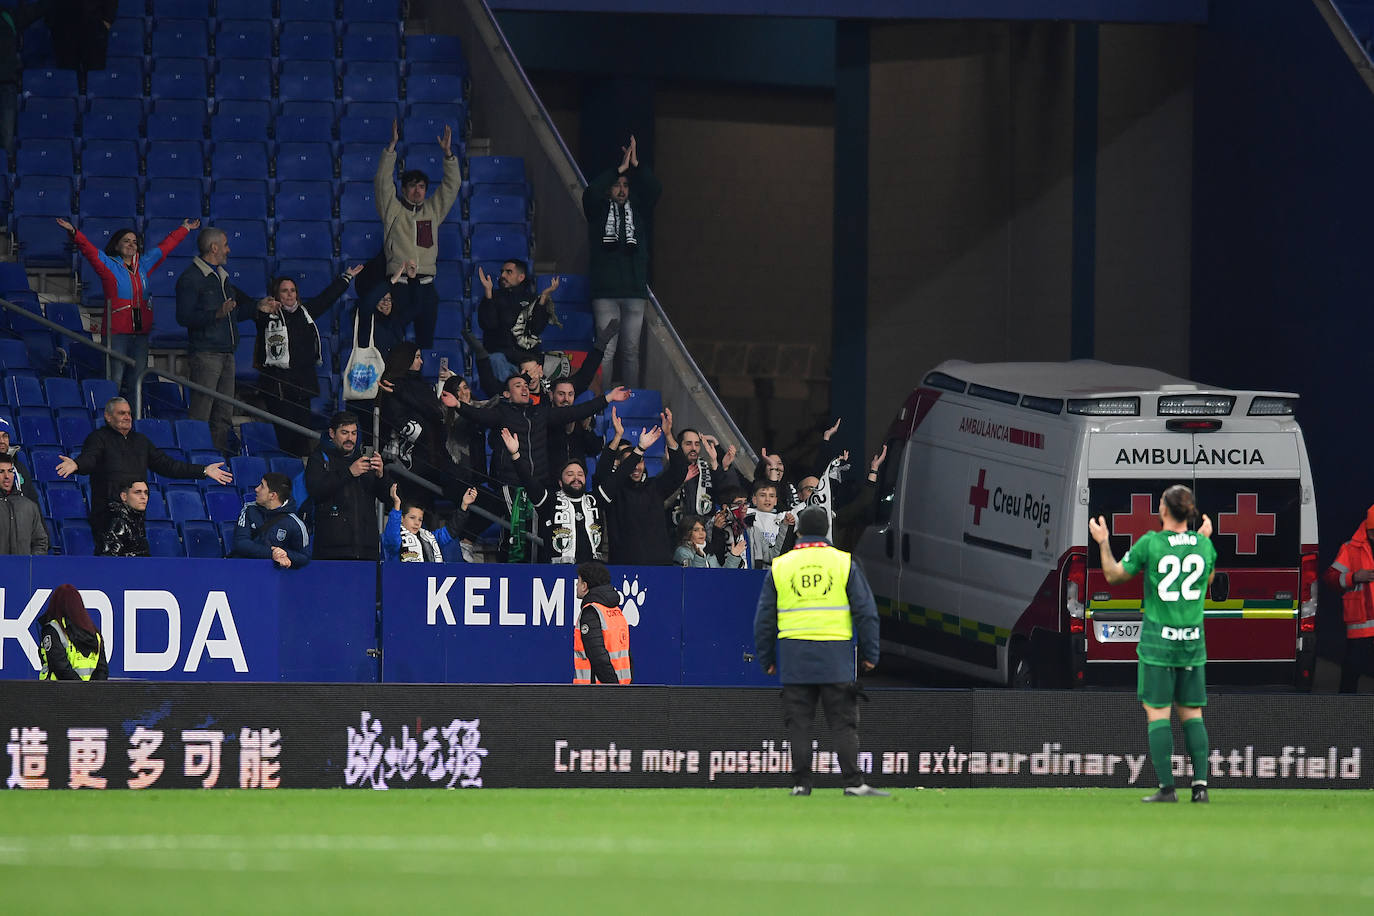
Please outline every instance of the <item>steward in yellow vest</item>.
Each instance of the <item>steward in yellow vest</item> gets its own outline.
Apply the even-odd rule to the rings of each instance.
[[[41,664],[40,680],[103,680],[108,678],[108,665],[101,636],[91,620],[78,590],[69,584],[63,584],[56,588],[40,621],[39,649]]]
[[[761,592],[754,622],[757,656],[768,675],[778,671],[783,687],[784,719],[792,752],[794,795],[810,795],[812,786],[812,751],[810,733],[818,699],[824,706],[848,795],[887,795],[867,785],[858,767],[857,654],[865,672],[875,668],[879,658],[879,622],[874,598],[862,571],[847,553],[834,548],[824,536],[830,521],[825,509],[813,506],[798,514],[796,547],[774,560]]]

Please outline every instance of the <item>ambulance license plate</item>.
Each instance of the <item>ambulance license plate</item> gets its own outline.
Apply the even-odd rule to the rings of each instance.
[[[1138,622],[1097,622],[1095,626],[1097,641],[1101,643],[1138,643],[1140,639],[1141,628],[1142,624]]]

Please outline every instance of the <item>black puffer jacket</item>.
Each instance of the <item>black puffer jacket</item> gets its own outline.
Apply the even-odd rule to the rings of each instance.
[[[433,387],[416,371],[410,371],[394,383],[394,392],[381,391],[377,400],[381,413],[382,442],[386,443],[383,453],[388,461],[395,460],[437,483],[437,471],[444,466],[445,447],[447,432],[444,422],[444,409]]]
[[[108,525],[96,547],[96,555],[101,556],[128,557],[150,557],[150,549],[146,534],[145,513],[133,509],[120,500],[113,500],[109,505],[107,516],[109,520]]]

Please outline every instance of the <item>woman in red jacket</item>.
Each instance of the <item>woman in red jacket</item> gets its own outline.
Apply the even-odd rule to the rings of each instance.
[[[59,218],[55,221],[71,235],[77,247],[99,275],[107,305],[108,329],[101,323],[102,338],[110,348],[133,359],[139,369],[147,365],[152,317],[152,305],[148,290],[149,275],[201,221],[187,219],[157,246],[156,255],[145,260],[141,257],[138,237],[132,228],[114,232],[102,253],[67,220]],[[127,398],[129,391],[125,383],[127,364],[111,360],[110,378]],[[131,382],[137,369],[127,374]]]

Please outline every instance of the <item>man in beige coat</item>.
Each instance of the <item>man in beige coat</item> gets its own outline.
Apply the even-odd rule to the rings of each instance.
[[[401,190],[398,196],[393,182],[398,134],[397,124],[393,120],[391,141],[380,157],[374,183],[374,199],[384,229],[383,246],[389,276],[401,275],[391,288],[393,306],[404,324],[413,322],[415,342],[422,348],[432,348],[437,317],[438,295],[434,283],[438,258],[438,228],[458,199],[462,181],[460,159],[451,151],[452,131],[447,125],[438,142],[444,153],[442,182],[432,197],[425,199],[430,179],[420,170],[405,170],[400,177]],[[460,251],[450,253],[454,258],[462,257]]]

